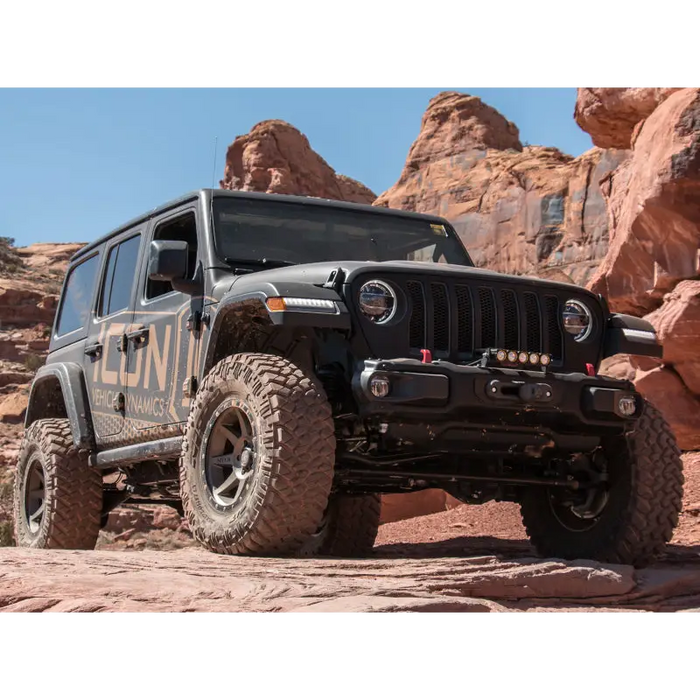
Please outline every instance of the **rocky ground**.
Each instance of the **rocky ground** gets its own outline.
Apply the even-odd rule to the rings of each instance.
[[[567,610],[663,611],[700,610],[700,453],[684,456],[687,479],[683,513],[673,541],[662,561],[645,570],[586,561],[568,562],[535,558],[528,544],[515,505],[491,503],[480,506],[463,506],[440,513],[382,525],[372,558],[356,560],[225,557],[208,553],[194,543],[174,512],[158,512],[160,529],[143,532],[103,533],[97,552],[0,549],[0,611],[15,611],[534,611]]]
[[[675,589],[682,585],[683,594],[700,585],[700,568],[689,574],[665,569],[637,574],[629,567],[612,567],[583,562],[569,564],[492,554],[457,558],[426,558],[421,555],[398,558],[379,549],[375,558],[362,560],[233,558],[213,555],[197,548],[170,552],[62,552],[42,550],[21,551],[10,547],[0,551],[0,610],[9,611],[461,611],[556,608],[573,609],[618,606],[659,609],[659,591],[668,591],[670,578]],[[700,604],[700,594],[689,601],[667,601],[673,607],[690,607]]]

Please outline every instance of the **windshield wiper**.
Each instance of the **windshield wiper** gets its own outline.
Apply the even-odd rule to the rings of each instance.
[[[298,265],[300,263],[285,260],[265,258],[251,259],[227,257],[224,257],[224,261],[232,266],[243,265],[249,265],[269,268],[273,268]]]

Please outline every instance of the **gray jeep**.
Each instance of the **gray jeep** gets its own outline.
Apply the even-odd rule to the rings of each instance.
[[[477,270],[449,222],[439,217],[317,199],[205,190],[186,195],[130,222],[79,251],[70,263],[56,316],[48,358],[32,384],[15,488],[15,529],[19,545],[48,548],[92,548],[109,512],[123,502],[172,505],[187,517],[194,537],[216,553],[359,556],[372,548],[379,524],[381,494],[440,487],[465,503],[479,504],[492,499],[519,502],[529,536],[540,555],[643,564],[657,556],[671,537],[681,505],[683,477],[679,450],[665,419],[626,382],[597,375],[601,359],[617,353],[662,356],[653,328],[643,320],[610,312],[603,298],[574,285]]]

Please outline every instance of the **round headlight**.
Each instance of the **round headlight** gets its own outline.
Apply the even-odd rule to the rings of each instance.
[[[359,296],[359,306],[362,313],[372,322],[378,324],[382,324],[388,322],[393,316],[396,310],[396,297],[395,293],[389,284],[376,280],[364,283],[360,289]]]
[[[584,340],[590,333],[592,326],[592,317],[590,311],[582,302],[574,300],[569,300],[565,303],[562,315],[563,324],[566,331],[573,336],[575,340],[580,341]]]

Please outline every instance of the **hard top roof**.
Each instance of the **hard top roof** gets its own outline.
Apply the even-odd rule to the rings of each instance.
[[[300,196],[269,194],[263,193],[205,188],[189,192],[128,221],[122,225],[78,250],[71,258],[71,262],[78,259],[107,240],[159,214],[167,211],[185,203],[199,199],[209,202],[212,197],[221,198],[236,198],[283,202],[350,210],[361,211],[420,219],[449,224],[444,218],[433,215],[375,206],[307,196]]]

